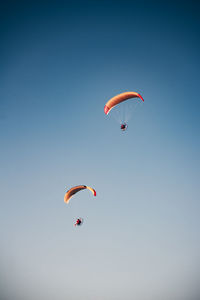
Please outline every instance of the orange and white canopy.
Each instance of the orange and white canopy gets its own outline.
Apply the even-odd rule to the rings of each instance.
[[[64,197],[64,201],[65,203],[69,203],[69,202],[73,195],[82,190],[86,189],[90,190],[93,194],[95,197],[96,195],[96,191],[92,188],[88,186],[83,185],[79,185],[74,187],[73,187],[66,192]]]
[[[119,94],[110,99],[106,104],[104,108],[104,111],[106,115],[110,112],[110,110],[118,104],[122,102],[131,98],[140,98],[144,103],[144,100],[140,94],[135,92],[125,92],[120,94]]]

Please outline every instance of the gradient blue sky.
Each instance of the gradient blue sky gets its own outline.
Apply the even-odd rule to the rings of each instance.
[[[55,1],[5,1],[0,10],[0,180],[1,184],[0,195],[0,282],[1,300],[46,300],[122,300],[198,300],[200,296],[199,284],[200,272],[200,250],[199,153],[200,149],[199,130],[200,43],[199,38],[200,31],[199,6],[196,1],[85,1],[79,2]],[[111,114],[106,118],[103,109],[106,101],[115,94],[131,90],[140,92],[146,101],[138,109],[129,123],[128,131],[123,135]],[[78,184],[91,185],[97,192],[96,198],[86,191],[80,192],[68,206],[62,202],[66,189]],[[77,216],[84,217],[84,226],[75,229],[72,224]]]

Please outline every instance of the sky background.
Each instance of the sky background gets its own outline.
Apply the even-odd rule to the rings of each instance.
[[[199,133],[200,125],[199,113],[200,59],[200,8],[197,1],[102,1],[57,1],[1,1],[0,14],[0,244],[0,300],[131,300],[200,300],[200,203],[199,191],[200,163],[199,159],[200,145]],[[141,93],[145,102],[136,110],[128,124],[128,130],[122,133],[111,112],[107,117],[104,113],[104,106],[108,99],[123,91],[135,91]],[[70,187],[80,184],[90,185],[98,192],[95,199],[87,189],[76,195],[67,206],[63,200],[64,194]],[[84,224],[79,228],[72,227],[75,220],[79,216],[84,218]]]

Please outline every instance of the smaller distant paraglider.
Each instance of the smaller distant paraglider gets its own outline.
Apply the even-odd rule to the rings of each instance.
[[[81,218],[77,218],[75,225],[74,223],[75,228],[77,226],[81,226],[83,223],[83,219]]]
[[[64,198],[64,202],[68,204],[71,198],[78,192],[82,190],[88,189],[89,190],[93,193],[94,196],[96,196],[96,191],[92,188],[88,186],[82,185],[77,186],[73,187],[66,192]],[[75,222],[74,226],[79,226],[83,224],[83,219],[79,217],[79,218],[76,219],[76,224]]]

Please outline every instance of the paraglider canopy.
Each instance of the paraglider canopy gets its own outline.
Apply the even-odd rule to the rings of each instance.
[[[87,189],[89,190],[94,194],[92,195],[96,196],[96,191],[92,188],[88,186],[83,185],[79,185],[79,186],[72,187],[71,189],[67,191],[64,197],[64,201],[65,203],[69,203],[69,202],[73,195],[82,190]]]
[[[142,100],[144,103],[144,100],[140,94],[135,92],[126,92],[119,94],[110,99],[106,104],[104,108],[104,111],[106,115],[110,112],[111,109],[120,103],[126,100],[133,98],[138,98]]]

